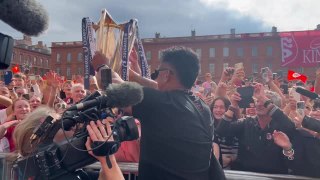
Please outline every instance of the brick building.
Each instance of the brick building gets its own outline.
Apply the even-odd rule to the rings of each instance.
[[[56,72],[65,77],[68,79],[72,79],[72,75],[83,75],[84,71],[84,64],[83,57],[82,42],[80,41],[76,41],[74,42],[53,42],[51,47],[52,53],[52,70],[56,71]]]
[[[235,34],[235,29],[231,29],[230,34],[218,35],[196,36],[196,31],[191,31],[191,36],[187,37],[160,38],[160,34],[156,33],[155,38],[142,39],[148,61],[151,66],[152,71],[158,67],[161,54],[161,50],[173,46],[184,46],[192,48],[197,54],[200,59],[201,63],[200,79],[202,79],[204,74],[210,72],[213,76],[216,82],[219,80],[222,72],[225,67],[233,67],[235,63],[243,62],[245,70],[247,76],[251,76],[254,72],[260,72],[260,68],[267,67],[271,68],[273,72],[282,71],[286,77],[287,70],[290,69],[305,74],[312,80],[315,76],[316,67],[281,67],[281,63],[282,53],[279,33],[277,31],[276,27],[273,27],[271,32],[240,34]]]
[[[29,74],[43,75],[44,74],[49,71],[50,67],[50,63],[51,55],[50,49],[45,46],[41,40],[37,44],[33,45],[32,44],[32,40],[29,36],[24,36],[23,39],[17,40],[14,41],[14,45],[12,57],[11,66],[7,69],[10,70],[14,66],[18,65],[19,66],[21,71],[23,71],[25,66],[27,65],[30,69]],[[3,76],[3,72],[5,71],[1,71],[1,76]]]
[[[161,51],[172,46],[184,46],[192,48],[196,52],[200,59],[201,63],[201,67],[200,80],[206,72],[210,72],[216,81],[220,78],[222,71],[225,67],[232,67],[236,63],[243,62],[247,77],[256,72],[260,72],[260,69],[264,67],[270,67],[274,72],[281,71],[286,75],[288,69],[294,70],[294,71],[306,74],[310,79],[314,79],[316,67],[289,67],[291,66],[281,67],[282,52],[279,33],[276,27],[273,27],[271,32],[237,34],[236,35],[235,29],[231,29],[230,34],[220,35],[216,35],[196,36],[196,31],[191,31],[191,35],[187,37],[179,37],[161,38],[160,33],[156,33],[154,38],[147,38],[142,40],[148,62],[152,71],[158,67],[161,54]],[[52,43],[52,67],[61,74],[71,78],[71,74],[83,74],[83,67],[82,42],[60,42],[58,43]]]

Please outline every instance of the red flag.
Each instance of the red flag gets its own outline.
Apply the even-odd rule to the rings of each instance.
[[[18,65],[14,66],[13,65],[12,69],[11,69],[14,74],[18,73],[19,71],[20,73],[20,69]]]
[[[299,80],[305,83],[306,83],[307,79],[307,76],[304,75],[293,71],[292,70],[288,70],[288,81],[297,80]]]

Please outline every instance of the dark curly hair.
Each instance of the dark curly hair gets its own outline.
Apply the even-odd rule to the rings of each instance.
[[[172,47],[168,49],[167,49],[162,52],[162,56],[161,58],[162,62],[170,64],[174,69],[177,77],[180,82],[185,88],[190,89],[193,85],[199,73],[199,60],[196,54],[192,49],[184,47]]]

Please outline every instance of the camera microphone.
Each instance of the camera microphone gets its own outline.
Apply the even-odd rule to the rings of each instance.
[[[314,99],[320,98],[319,97],[319,95],[315,93],[312,92],[300,87],[297,87],[296,90],[296,92],[309,98],[313,100]]]
[[[118,107],[120,108],[135,105],[141,102],[143,98],[143,93],[142,86],[136,83],[132,82],[125,82],[121,84],[110,84],[106,91],[106,95],[101,96],[94,98],[96,99],[86,101],[81,103],[79,103],[69,108],[68,111],[79,110],[86,109],[91,107],[98,106],[99,108],[114,107]]]
[[[32,36],[36,36],[40,34],[48,28],[48,15],[46,11],[43,6],[34,0],[0,0],[0,19],[15,29],[23,33],[24,34]]]

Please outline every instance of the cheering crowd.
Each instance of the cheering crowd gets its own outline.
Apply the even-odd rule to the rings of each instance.
[[[187,48],[175,47],[165,51],[159,67],[153,74],[153,80],[141,77],[137,60],[130,58],[129,76],[131,81],[135,81],[143,86],[144,98],[140,104],[126,109],[124,113],[130,114],[137,118],[136,123],[141,131],[141,138],[135,141],[123,142],[118,152],[110,157],[113,165],[112,170],[106,167],[105,157],[96,157],[101,164],[100,178],[123,179],[122,175],[116,162],[139,162],[139,179],[211,179],[207,172],[213,157],[217,159],[223,169],[246,171],[276,174],[289,174],[316,177],[320,177],[320,100],[307,97],[296,92],[297,86],[320,94],[320,70],[316,72],[316,78],[313,83],[304,84],[297,81],[288,81],[282,77],[275,76],[271,69],[266,68],[263,72],[256,75],[250,79],[243,67],[229,67],[224,70],[218,83],[213,81],[210,73],[205,74],[204,82],[197,78],[199,74],[199,61],[194,52]],[[11,161],[29,155],[37,148],[37,144],[30,144],[30,138],[33,131],[45,118],[49,114],[57,118],[70,106],[77,103],[86,96],[98,90],[101,86],[100,77],[101,65],[109,61],[98,52],[93,61],[97,76],[90,79],[90,89],[84,89],[83,77],[77,76],[71,80],[64,81],[57,73],[51,71],[42,76],[31,80],[29,74],[19,73],[14,74],[11,83],[6,85],[2,82],[0,88],[0,122],[0,132],[1,138],[0,151],[8,153]],[[114,121],[109,119],[90,123],[87,127],[90,136],[85,147],[90,150],[90,141],[105,140],[105,133],[110,133],[109,122]],[[57,133],[54,140],[59,143],[65,139],[65,135],[72,137],[74,132],[72,130],[64,134],[61,130]],[[113,72],[112,77],[113,83],[123,83],[118,73]],[[101,128],[105,124],[106,128]]]

